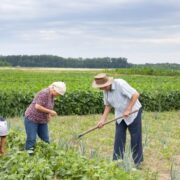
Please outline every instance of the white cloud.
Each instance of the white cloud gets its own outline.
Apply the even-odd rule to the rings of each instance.
[[[180,17],[180,1],[174,0],[153,0],[149,1],[141,0],[77,0],[69,0],[65,1],[59,0],[8,0],[1,0],[0,7],[0,38],[0,52],[3,54],[43,54],[54,54],[69,57],[78,57],[112,56],[113,57],[124,56],[128,58],[138,60],[144,58],[144,62],[148,59],[152,59],[156,56],[162,60],[164,55],[170,59],[174,59],[178,62],[180,56],[178,48],[180,44],[180,25],[179,21]]]

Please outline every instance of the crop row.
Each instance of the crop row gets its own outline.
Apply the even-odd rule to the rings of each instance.
[[[133,179],[131,174],[124,171],[120,168],[115,163],[104,160],[100,160],[94,157],[90,159],[86,157],[68,144],[64,145],[52,143],[48,144],[41,142],[40,141],[36,147],[34,156],[29,156],[27,152],[23,151],[24,140],[25,136],[22,136],[22,131],[11,131],[7,138],[8,144],[8,153],[4,156],[0,158],[0,173],[1,179],[14,179],[18,180],[25,179],[33,179],[31,180],[40,179],[45,179],[49,180],[54,179],[84,179],[88,180],[95,179],[120,179],[129,180]],[[133,173],[138,177],[140,180],[140,175]]]
[[[55,110],[61,115],[66,115],[79,114],[77,115],[91,114],[102,113],[103,109],[102,93],[98,92],[86,91],[76,91],[68,93],[66,95],[55,100]],[[163,111],[176,110],[180,109],[180,91],[174,91],[166,92],[160,91],[162,92],[150,93],[142,92],[140,98],[140,100],[143,106],[143,109],[147,111]],[[1,104],[0,109],[0,114],[7,117],[10,117],[23,115],[24,112],[27,107],[31,102],[34,95],[33,93],[29,93],[19,92],[15,91],[15,92],[11,91],[13,92],[0,92],[0,100]]]
[[[29,91],[34,93],[48,86],[55,81],[64,81],[67,85],[67,92],[70,92],[78,90],[85,91],[95,91],[91,86],[93,78],[98,72],[94,71],[90,72],[86,71],[49,71],[21,71],[13,70],[15,71],[0,70],[0,91],[4,92],[11,91],[25,91],[23,92]],[[168,91],[180,90],[180,85],[179,76],[151,76],[129,75],[124,75],[116,73],[112,73],[111,70],[108,74],[113,76],[115,78],[121,78],[126,80],[126,81],[140,92],[144,91],[148,92],[161,91],[163,90]]]

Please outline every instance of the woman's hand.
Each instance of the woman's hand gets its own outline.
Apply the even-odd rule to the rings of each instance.
[[[57,116],[57,115],[56,111],[52,110],[50,110],[49,115],[52,116]]]
[[[51,119],[53,117],[49,114],[47,114],[47,117],[48,123]]]

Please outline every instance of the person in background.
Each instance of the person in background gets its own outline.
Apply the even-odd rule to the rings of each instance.
[[[2,155],[6,152],[5,151],[6,137],[8,133],[8,129],[7,122],[4,118],[0,116],[0,155]]]
[[[58,96],[62,96],[65,94],[66,90],[66,85],[64,82],[58,81],[60,82],[55,82],[50,85],[49,87],[44,89],[37,93],[32,102],[26,110],[25,113],[25,119],[24,121],[26,133],[26,140],[25,149],[30,155],[34,153],[34,151],[36,140],[36,136],[37,134],[40,138],[40,139],[47,143],[49,143],[48,123],[53,116],[57,116],[57,112],[53,110],[54,104],[54,97]]]
[[[140,94],[123,79],[113,79],[113,77],[109,77],[103,73],[96,76],[95,77],[92,85],[94,88],[98,88],[103,91],[104,101],[104,105],[105,105],[103,114],[97,125],[100,129],[104,124],[107,120],[108,115],[112,107],[115,109],[115,116],[116,118],[123,115],[125,117],[122,119],[118,119],[116,122],[116,128],[114,144],[113,159],[114,161],[120,158],[123,159],[125,150],[126,134],[126,130],[128,129],[130,133],[131,141],[131,149],[134,162],[138,168],[143,160],[142,138],[141,115],[142,111],[141,104],[138,99]],[[130,115],[131,112],[137,110],[139,111]]]

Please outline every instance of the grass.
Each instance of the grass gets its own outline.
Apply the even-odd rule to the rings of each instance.
[[[177,155],[180,155],[180,128],[179,124],[180,116],[180,111],[174,111],[170,112],[143,112],[143,134],[144,156],[144,161],[142,167],[142,173],[146,174],[147,178],[152,179],[152,173],[156,180],[156,175],[163,173],[170,174],[171,167],[172,163],[172,158]],[[52,141],[59,143],[64,143],[61,141],[74,145],[78,144],[81,151],[87,155],[97,155],[103,158],[110,159],[112,158],[113,143],[114,137],[114,123],[110,124],[106,126],[101,129],[96,130],[84,136],[79,141],[77,138],[78,135],[92,127],[96,125],[97,122],[101,115],[88,115],[86,116],[59,116],[51,120],[49,124],[49,130],[50,136]],[[23,125],[22,118],[13,118],[8,120],[12,129],[16,127],[24,129]],[[115,117],[111,114],[108,119],[112,119]],[[129,137],[128,135],[127,146],[129,142]],[[147,174],[150,172],[150,175]]]

